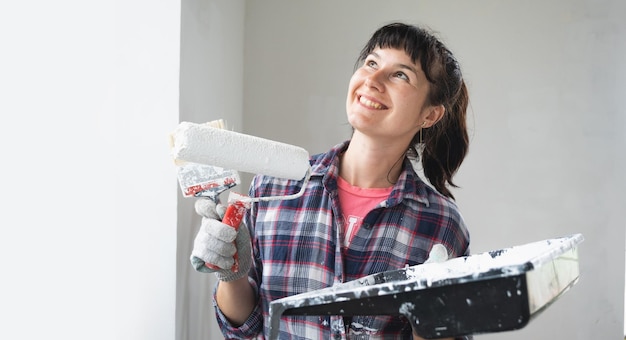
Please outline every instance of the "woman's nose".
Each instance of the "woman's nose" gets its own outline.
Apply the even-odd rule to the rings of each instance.
[[[381,77],[383,77],[383,73],[379,70],[377,70],[367,75],[365,79],[365,84],[367,87],[376,89],[380,92],[384,92],[384,85]]]

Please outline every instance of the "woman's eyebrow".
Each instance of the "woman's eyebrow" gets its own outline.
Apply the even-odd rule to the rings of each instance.
[[[416,68],[410,65],[405,64],[401,63],[397,63],[393,65],[403,69],[406,69],[413,72],[416,76],[419,76],[419,74]],[[375,52],[372,52],[368,54],[370,55],[368,56],[372,56],[380,60],[381,59],[379,55]]]
[[[406,69],[412,71],[416,76],[419,75],[417,69],[412,66],[399,63],[401,64],[397,64],[397,66],[403,69]]]

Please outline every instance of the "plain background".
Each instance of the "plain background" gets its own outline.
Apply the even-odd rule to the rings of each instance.
[[[626,4],[621,1],[390,1],[301,1],[271,0],[238,2],[194,1],[183,2],[181,44],[181,120],[201,122],[222,118],[235,130],[304,147],[311,153],[322,152],[350,136],[345,114],[345,96],[358,52],[374,30],[381,25],[396,20],[425,25],[436,31],[460,61],[471,96],[469,122],[471,138],[470,152],[455,181],[462,187],[453,191],[470,229],[474,253],[582,232],[586,240],[579,246],[581,275],[580,282],[521,331],[476,336],[480,339],[618,339],[624,335],[624,257],[625,223],[623,218],[626,160],[624,156],[626,117],[621,101],[626,85],[626,25],[623,20]],[[177,291],[177,339],[219,338],[212,323],[210,297],[213,284],[210,277],[179,269]],[[189,216],[191,202],[183,199],[179,211],[179,250],[189,247],[198,225],[197,218]],[[178,268],[185,268],[189,251],[179,253]],[[247,191],[247,184],[237,190]]]
[[[625,85],[623,1],[449,1],[294,1],[192,0],[159,2],[143,0],[119,1],[36,1],[0,3],[0,108],[2,165],[0,169],[0,266],[1,339],[109,339],[124,340],[219,339],[210,302],[211,278],[188,270],[189,241],[198,225],[189,200],[181,198],[168,148],[168,135],[182,118],[200,122],[223,117],[237,130],[306,147],[311,152],[322,151],[349,136],[344,110],[345,91],[358,50],[377,26],[395,19],[426,24],[437,30],[460,60],[472,95],[472,144],[469,156],[458,175],[456,196],[471,229],[474,252],[580,232],[587,238],[580,246],[581,278],[577,285],[523,330],[480,337],[490,339],[621,339],[623,330],[624,272],[624,156],[624,112],[621,101]]]

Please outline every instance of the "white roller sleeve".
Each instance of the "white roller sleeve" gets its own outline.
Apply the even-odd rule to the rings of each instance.
[[[175,160],[203,164],[256,174],[261,174],[276,177],[299,180],[304,178],[310,166],[308,152],[303,148],[283,143],[235,132],[213,127],[206,124],[200,124],[188,122],[181,122],[175,131],[171,134],[172,154]]]

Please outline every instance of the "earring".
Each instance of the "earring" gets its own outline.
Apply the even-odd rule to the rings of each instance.
[[[425,121],[421,124],[419,139],[419,144],[423,144],[423,129],[426,123]]]

